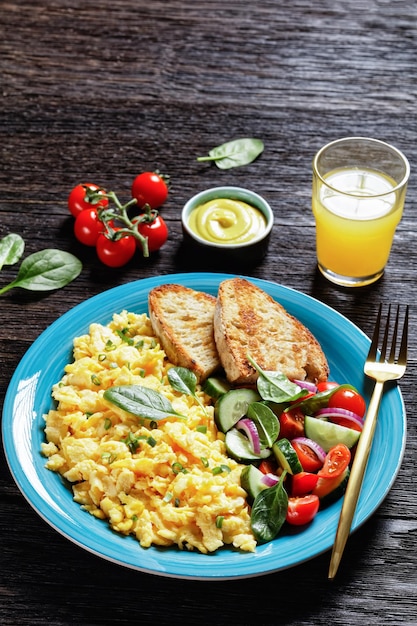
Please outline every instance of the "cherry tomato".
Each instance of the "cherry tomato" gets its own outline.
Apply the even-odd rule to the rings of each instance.
[[[286,438],[291,441],[293,439],[297,437],[304,436],[304,415],[301,410],[297,409],[290,409],[281,413],[279,419],[280,425],[280,429],[279,438]]]
[[[354,389],[343,388],[334,392],[329,399],[328,406],[331,408],[342,408],[351,411],[360,417],[364,416],[366,409],[366,403],[363,397]]]
[[[291,495],[294,497],[298,497],[306,495],[312,492],[315,487],[317,483],[319,478],[317,474],[303,471],[293,475],[291,479]]]
[[[310,494],[302,497],[290,497],[288,503],[288,508],[286,518],[286,520],[289,524],[298,526],[310,523],[316,515],[319,509],[320,501],[317,495]]]
[[[327,391],[335,388],[339,386],[340,385],[336,382],[330,381],[327,381],[323,382],[319,382],[317,385],[317,391],[320,392]]]
[[[110,239],[103,234],[100,234],[97,239],[96,248],[98,258],[106,265],[114,268],[123,266],[131,260],[136,250],[136,239],[132,236],[125,236],[118,240],[114,241]]]
[[[78,241],[88,246],[95,246],[99,235],[103,232],[105,227],[98,217],[97,208],[90,207],[80,212],[77,216],[74,223],[74,234]]]
[[[318,476],[324,478],[335,478],[340,476],[345,470],[349,464],[351,459],[351,453],[349,449],[345,444],[339,443],[330,449],[326,456],[323,466],[318,472]]]
[[[166,241],[168,237],[168,229],[163,218],[158,215],[151,223],[143,222],[139,225],[138,230],[141,235],[148,238],[148,243],[149,253],[160,249]],[[139,239],[137,242],[140,245]]]
[[[73,217],[75,217],[84,210],[93,207],[99,208],[108,207],[108,201],[106,198],[95,204],[91,203],[86,196],[86,189],[90,189],[94,191],[99,190],[100,187],[92,183],[82,183],[73,188],[68,197],[68,208]]]
[[[292,441],[291,444],[296,452],[304,472],[316,472],[321,469],[323,465],[322,461],[318,458],[317,454],[307,445],[303,443],[295,441]]]
[[[136,199],[139,207],[143,208],[146,203],[153,209],[157,209],[166,201],[168,194],[168,188],[167,184],[162,176],[155,172],[143,172],[136,177],[133,182],[131,191],[132,197]]]

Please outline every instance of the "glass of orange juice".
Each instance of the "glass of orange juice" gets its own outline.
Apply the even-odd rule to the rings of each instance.
[[[313,175],[312,208],[316,224],[316,241],[318,266],[323,275],[332,282],[344,286],[363,286],[374,282],[382,276],[389,257],[395,231],[402,216],[410,168],[407,158],[396,148],[380,140],[363,137],[347,137],[330,143],[319,150],[313,161]]]

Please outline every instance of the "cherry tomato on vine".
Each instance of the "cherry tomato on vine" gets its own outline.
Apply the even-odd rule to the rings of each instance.
[[[342,408],[351,411],[360,417],[364,416],[366,409],[366,403],[363,397],[355,389],[342,389],[335,391],[329,399],[328,407],[333,408]]]
[[[99,236],[105,229],[104,225],[98,217],[98,213],[96,208],[90,207],[80,212],[77,216],[74,223],[74,234],[78,241],[87,246],[95,246]]]
[[[95,192],[101,188],[93,183],[82,183],[73,188],[68,197],[68,207],[72,216],[76,218],[79,213],[84,210],[92,207],[103,208],[108,206],[108,200],[105,198],[98,203],[94,204],[86,199],[86,189],[90,189]]]
[[[138,225],[138,230],[141,235],[148,238],[148,244],[149,252],[158,251],[164,244],[168,237],[168,229],[165,222],[162,217],[158,215],[151,223],[143,222]],[[140,246],[139,240],[138,243]]]
[[[100,234],[97,239],[96,248],[98,258],[106,265],[113,268],[120,267],[128,263],[132,258],[136,250],[136,240],[132,235],[125,236],[115,241],[110,239],[103,234]]]
[[[298,526],[310,523],[318,512],[320,501],[317,495],[310,494],[302,497],[290,497],[288,503],[288,507],[286,519],[289,524]]]
[[[168,196],[168,186],[163,177],[156,172],[143,172],[136,177],[133,182],[131,191],[132,197],[136,199],[139,207],[143,208],[147,203],[151,209],[158,209],[166,200]]]

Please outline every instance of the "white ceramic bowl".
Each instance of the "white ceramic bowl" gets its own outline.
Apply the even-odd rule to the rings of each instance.
[[[184,206],[181,215],[184,243],[189,250],[204,257],[215,265],[228,263],[239,266],[253,266],[259,263],[266,254],[273,225],[274,217],[271,207],[263,197],[254,192],[244,188],[233,186],[221,186],[202,191],[191,198]],[[251,241],[243,243],[231,243],[227,244],[211,242],[199,236],[189,226],[189,218],[194,209],[205,203],[217,198],[224,198],[242,201],[256,208],[262,212],[266,220],[266,227]]]

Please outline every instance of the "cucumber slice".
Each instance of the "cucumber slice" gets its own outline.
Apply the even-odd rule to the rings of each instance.
[[[267,485],[261,481],[264,475],[258,468],[253,465],[247,465],[242,471],[240,480],[242,488],[247,492],[249,501],[253,501],[260,492],[267,488]]]
[[[203,392],[210,396],[211,398],[216,399],[228,392],[231,388],[231,386],[226,379],[215,377],[210,377],[203,383],[202,388]]]
[[[236,428],[231,428],[226,434],[225,441],[226,449],[229,455],[239,462],[250,462],[263,459],[269,457],[271,453],[270,448],[263,449],[259,455],[255,454],[247,437]]]
[[[225,433],[231,429],[240,419],[246,415],[249,404],[260,400],[260,396],[255,390],[243,388],[241,389],[233,389],[220,396],[216,402],[214,412],[215,421],[219,429]]]
[[[295,450],[288,439],[284,438],[279,440],[274,443],[272,449],[277,460],[281,467],[285,470],[290,474],[293,475],[302,471],[303,469]]]
[[[339,443],[345,444],[348,448],[352,448],[357,442],[360,436],[360,432],[331,422],[309,416],[305,416],[305,420],[304,422],[306,437],[310,438],[320,445],[326,452]]]
[[[322,508],[323,507],[329,505],[337,500],[345,493],[350,474],[350,468],[348,466],[341,475],[335,478],[319,477],[318,481],[312,493],[320,498]]]

